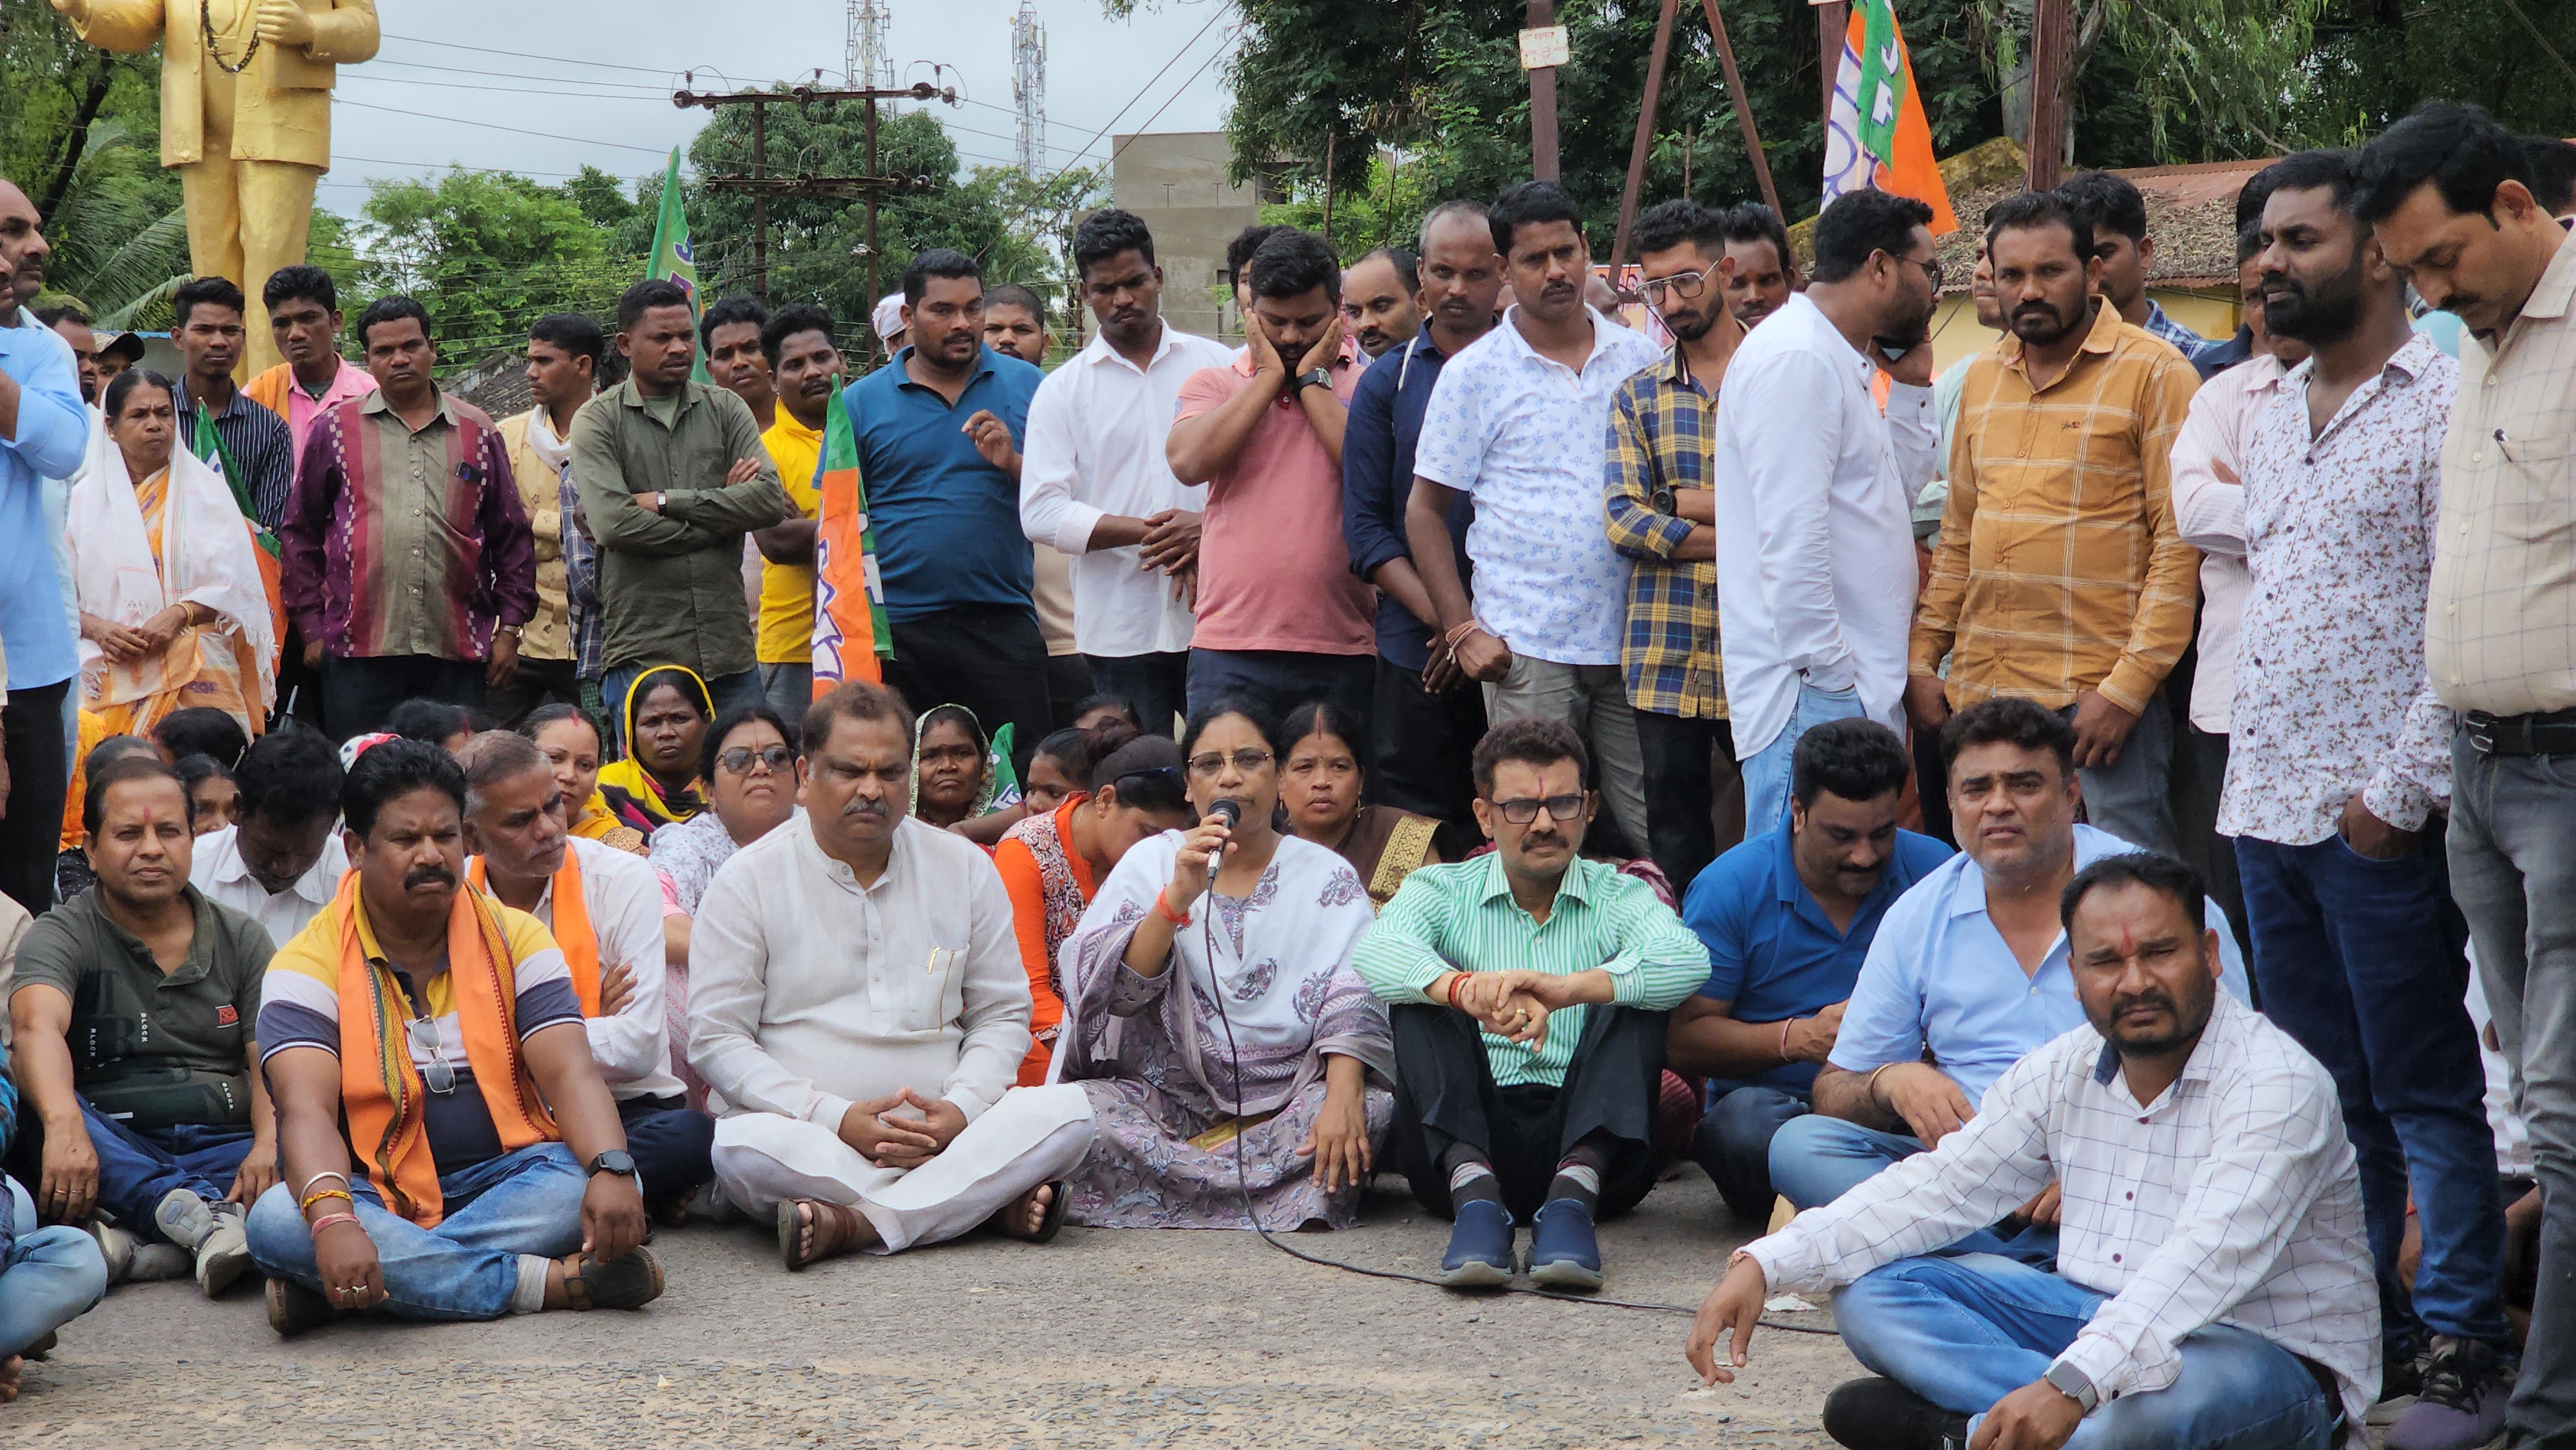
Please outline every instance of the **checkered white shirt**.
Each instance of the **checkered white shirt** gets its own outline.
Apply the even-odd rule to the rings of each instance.
[[[2026,1056],[1989,1089],[1976,1116],[1932,1151],[1902,1161],[1747,1248],[1775,1293],[1845,1285],[1897,1259],[1930,1252],[2001,1219],[2055,1179],[2063,1186],[2058,1272],[2071,1283],[2111,1296],[2058,1360],[2086,1373],[2104,1399],[2167,1388],[2180,1372],[2179,1341],[2215,1322],[2254,1333],[2333,1372],[2349,1423],[2359,1425],[2380,1389],[2379,1313],[2355,1164],[2328,1072],[2285,1034],[2222,990],[2203,1036],[2175,1084],[2143,1108],[2131,1096],[2113,1051],[2090,1025],[2067,1033]]]

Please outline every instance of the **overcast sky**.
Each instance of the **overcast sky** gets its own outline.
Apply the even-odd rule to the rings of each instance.
[[[532,3],[528,0],[434,0],[383,6],[386,39],[376,61],[342,69],[334,114],[334,165],[317,197],[324,208],[354,215],[369,177],[420,176],[454,163],[560,180],[586,161],[625,178],[660,170],[670,147],[684,144],[711,113],[673,108],[667,96],[694,67],[696,90],[723,89],[805,79],[819,66],[836,83],[844,64],[845,0],[615,0],[605,5]],[[1094,134],[1221,128],[1227,98],[1219,79],[1232,21],[1224,0],[1168,1],[1127,21],[1108,21],[1096,0],[1037,0],[1046,31],[1048,156],[1054,166],[1107,159],[1112,142]],[[890,0],[897,84],[933,78],[932,62],[945,63],[965,103],[938,107],[968,165],[1011,163],[1015,149],[1010,20],[1020,0]]]

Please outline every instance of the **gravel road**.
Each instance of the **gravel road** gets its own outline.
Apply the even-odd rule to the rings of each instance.
[[[343,1322],[290,1343],[275,1339],[250,1288],[209,1304],[186,1282],[121,1286],[28,1373],[24,1398],[0,1411],[0,1445],[318,1447],[360,1444],[603,1447],[1288,1447],[1826,1447],[1815,1418],[1823,1392],[1859,1370],[1834,1338],[1766,1333],[1745,1383],[1698,1392],[1679,1356],[1685,1317],[1512,1296],[1475,1298],[1298,1263],[1250,1234],[1076,1230],[1043,1248],[982,1237],[890,1258],[857,1257],[786,1275],[767,1236],[748,1227],[695,1225],[657,1237],[671,1289],[644,1312],[552,1313],[472,1326]],[[1602,1231],[1611,1297],[1695,1305],[1740,1241],[1704,1177],[1691,1170]],[[1300,1249],[1369,1266],[1420,1272],[1436,1265],[1447,1231],[1386,1177],[1354,1232],[1296,1236]],[[1824,1310],[1783,1317],[1829,1327]]]

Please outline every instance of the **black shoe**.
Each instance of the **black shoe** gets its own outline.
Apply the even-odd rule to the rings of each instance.
[[[1837,1443],[1849,1450],[1944,1450],[1966,1443],[1968,1416],[1943,1410],[1890,1378],[1872,1377],[1845,1382],[1826,1396],[1822,1413],[1823,1428]]]

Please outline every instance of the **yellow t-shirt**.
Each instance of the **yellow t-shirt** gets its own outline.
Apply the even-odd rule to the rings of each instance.
[[[763,559],[757,626],[756,658],[761,664],[811,663],[812,631],[815,602],[815,573],[811,564],[783,565]],[[817,518],[820,497],[816,478],[823,438],[820,430],[806,428],[782,405],[762,438],[797,518]]]

